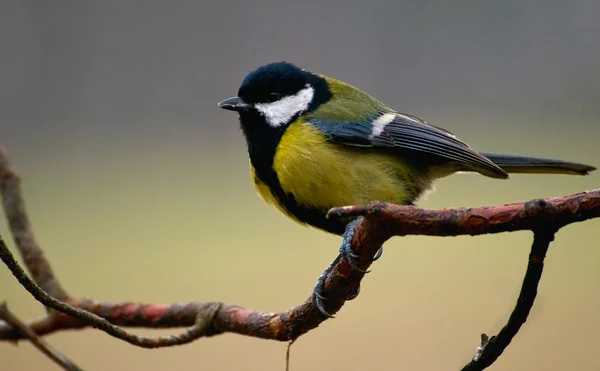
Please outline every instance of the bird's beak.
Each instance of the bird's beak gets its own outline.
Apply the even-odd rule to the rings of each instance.
[[[218,105],[219,107],[228,110],[237,111],[241,111],[249,109],[251,106],[243,101],[241,98],[237,97],[232,97],[219,102]]]

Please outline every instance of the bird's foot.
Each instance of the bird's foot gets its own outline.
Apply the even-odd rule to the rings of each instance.
[[[328,300],[323,294],[324,285],[327,278],[329,274],[342,257],[341,253],[336,258],[324,271],[319,277],[316,284],[313,289],[312,295],[312,299],[314,303],[316,308],[325,316],[330,318],[334,318],[334,316],[327,312],[324,306],[324,301]]]
[[[343,236],[343,240],[342,244],[340,248],[340,253],[348,262],[352,267],[354,269],[362,273],[369,273],[370,271],[360,268],[357,263],[359,256],[352,251],[352,239],[355,233],[358,226],[362,221],[364,217],[360,217],[347,224],[345,232]],[[372,260],[372,262],[378,260],[381,256],[383,252],[383,247],[380,247],[376,254]]]
[[[353,253],[351,243],[354,235],[358,226],[362,221],[363,217],[361,217],[347,224],[343,237],[343,241],[340,250],[340,254],[336,258],[325,270],[319,277],[317,283],[313,289],[312,298],[316,307],[321,313],[327,317],[333,318],[334,316],[328,313],[324,307],[324,303],[327,299],[327,297],[323,295],[323,289],[327,278],[332,269],[340,260],[342,258],[346,259],[352,268],[362,273],[369,273],[369,271],[363,269],[358,266],[357,263],[359,256]],[[346,298],[346,300],[351,300],[357,297],[360,291],[360,287],[358,287],[356,291]],[[382,246],[377,252],[372,261],[375,261],[380,258],[383,252]]]

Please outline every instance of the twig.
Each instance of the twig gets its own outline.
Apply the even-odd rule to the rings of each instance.
[[[47,356],[64,369],[68,371],[82,371],[82,369],[80,368],[65,356],[53,348],[46,342],[32,331],[12,313],[9,310],[5,302],[0,305],[0,318],[1,318],[11,325],[25,337],[38,349]]]
[[[43,252],[35,240],[29,220],[25,208],[25,202],[20,187],[20,179],[15,169],[11,166],[4,148],[0,144],[0,188],[3,198],[3,207],[16,245],[22,258],[34,281],[38,285],[48,294],[60,300],[64,300],[68,298],[68,294],[62,287],[56,278]]]
[[[537,294],[537,290],[543,271],[544,261],[549,245],[554,239],[554,231],[544,230],[535,233],[533,242],[529,256],[528,265],[519,296],[515,307],[507,323],[497,335],[488,339],[487,335],[482,334],[482,343],[473,359],[466,365],[462,369],[462,371],[480,371],[492,365],[508,346],[521,327],[526,321],[532,307]]]
[[[290,371],[290,354],[291,348],[295,341],[296,340],[293,340],[289,341],[286,347],[285,364],[285,371]]]

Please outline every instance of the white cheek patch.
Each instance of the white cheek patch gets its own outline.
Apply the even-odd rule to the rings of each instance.
[[[388,124],[392,122],[395,119],[396,115],[395,113],[384,113],[373,121],[372,124],[372,131],[370,137],[369,135],[369,139],[372,139],[380,135]]]
[[[255,107],[266,119],[269,125],[273,127],[278,127],[287,123],[297,114],[307,110],[314,97],[314,88],[308,84],[304,88],[294,95],[285,97],[275,102],[263,103],[256,104]]]

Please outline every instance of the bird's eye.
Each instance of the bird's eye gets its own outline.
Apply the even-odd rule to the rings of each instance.
[[[278,100],[279,100],[279,93],[273,92],[271,93],[269,93],[267,97],[268,102],[274,102]]]

